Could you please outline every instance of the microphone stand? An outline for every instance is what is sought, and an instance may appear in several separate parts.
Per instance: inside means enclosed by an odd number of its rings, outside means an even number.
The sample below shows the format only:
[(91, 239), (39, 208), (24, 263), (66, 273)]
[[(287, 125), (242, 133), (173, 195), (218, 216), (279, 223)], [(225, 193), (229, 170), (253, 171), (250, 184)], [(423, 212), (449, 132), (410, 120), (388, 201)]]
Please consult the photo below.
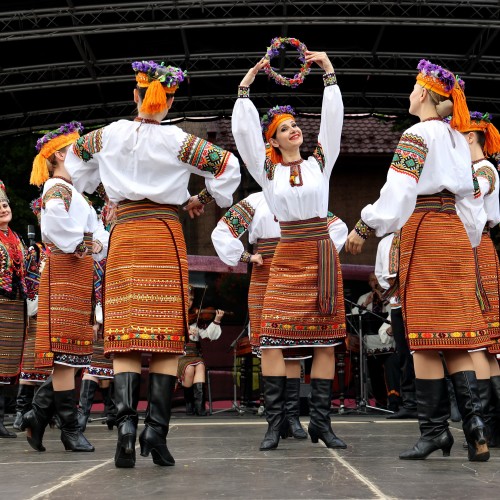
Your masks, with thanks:
[[(358, 314), (358, 329), (356, 329), (351, 321), (346, 318), (356, 334), (358, 334), (360, 341), (359, 355), (360, 359), (359, 365), (360, 381), (361, 379), (360, 388), (360, 395), (359, 402), (354, 412), (366, 414), (368, 409), (390, 414), (394, 413), (393, 411), (368, 405), (367, 403), (368, 397), (366, 373), (367, 372), (366, 359), (366, 355), (364, 352), (364, 339), (362, 331), (362, 314)], [(351, 312), (352, 310), (352, 306), (365, 311), (380, 319), (386, 323), (391, 324), (391, 321), (371, 311), (366, 307), (356, 303), (347, 299), (343, 299), (351, 305)], [(351, 413), (344, 410), (344, 414)]]

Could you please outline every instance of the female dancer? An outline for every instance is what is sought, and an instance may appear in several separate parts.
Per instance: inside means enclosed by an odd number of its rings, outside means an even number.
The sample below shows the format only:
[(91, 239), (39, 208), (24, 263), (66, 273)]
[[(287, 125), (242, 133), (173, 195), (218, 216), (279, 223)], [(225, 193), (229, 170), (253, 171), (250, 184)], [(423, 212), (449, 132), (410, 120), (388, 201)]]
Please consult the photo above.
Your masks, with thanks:
[[(467, 143), (458, 130), (469, 122), (469, 113), (460, 81), (454, 74), (422, 58), (418, 65), (419, 72), (411, 94), (409, 112), (421, 120), (402, 134), (378, 200), (362, 209), (361, 218), (349, 235), (345, 247), (349, 253), (358, 254), (368, 236), (373, 232), (380, 237), (400, 228), (400, 255), (398, 281), (404, 321), (410, 349), (414, 351), (415, 385), (421, 437), (413, 448), (400, 454), (400, 459), (423, 459), (440, 448), (447, 457), (454, 442), (448, 427), (450, 406), (443, 364), (440, 357), (441, 350), (453, 383), (467, 441), (469, 461), (487, 461), (489, 457), (475, 371), (468, 349), (489, 346), (490, 342), (476, 293), (476, 271), (473, 248), (479, 244), (486, 217), (479, 200), (474, 197), (477, 181), (471, 169), (471, 158)], [(450, 107), (453, 113), (450, 125), (442, 119), (450, 114)], [(466, 227), (457, 214), (457, 206), (460, 210)]]
[[(152, 454), (154, 464), (171, 467), (175, 462), (167, 447), (166, 437), (169, 429), (172, 396), (176, 381), (178, 358), (183, 354), (188, 332), (188, 276), (186, 244), (178, 213), (179, 205), (190, 200), (184, 208), (192, 218), (203, 213), (203, 205), (214, 199), (220, 207), (230, 206), (241, 176), (238, 158), (230, 153), (173, 125), (160, 126), (173, 104), (175, 91), (184, 79), (184, 72), (178, 68), (150, 61), (133, 62), (136, 85), (133, 95), (139, 115), (133, 120), (120, 120), (86, 135), (75, 144), (67, 159), (67, 166), (78, 189), (92, 193), (101, 181), (111, 202), (118, 204), (115, 224), (112, 228), (104, 291), (104, 343), (106, 356), (112, 354), (117, 412), (118, 438), (115, 456), (115, 467), (135, 467), (135, 445), (138, 419), (137, 408), (139, 397), (143, 352), (150, 353), (148, 401), (144, 429), (139, 438), (142, 457)], [(189, 197), (188, 186), (191, 173), (205, 177), (206, 189), (196, 196)]]
[(17, 234), (8, 227), (12, 219), (12, 210), (6, 192), (5, 185), (0, 180), (0, 350), (2, 354), (0, 358), (0, 438), (16, 438), (16, 434), (6, 429), (4, 425), (5, 403), (4, 387), (14, 383), (20, 371), (23, 349), (25, 327), (25, 302), (27, 294), (25, 263), (26, 248)]
[(306, 63), (315, 63), (325, 71), (322, 116), (317, 146), (314, 155), (305, 160), (301, 157), (302, 133), (294, 117), (294, 110), (289, 106), (271, 108), (263, 118), (261, 127), (258, 111), (249, 98), (249, 88), (256, 76), (269, 62), (263, 59), (250, 69), (241, 82), (232, 117), (232, 130), (238, 150), (250, 173), (262, 188), (267, 204), (280, 223), (280, 239), (273, 258), (263, 305), (259, 341), (262, 353), (261, 368), (263, 377), (265, 406), (268, 429), (260, 447), (261, 451), (277, 448), (283, 423), (285, 419), (286, 372), (285, 357), (299, 358), (314, 351), (311, 372), (310, 420), (308, 430), (313, 444), (320, 439), (330, 448), (346, 448), (346, 444), (332, 432), (330, 417), (332, 383), (335, 371), (334, 347), (345, 338), (346, 332), (342, 277), (338, 254), (329, 236), (327, 221), (329, 194), (329, 178), (339, 153), (343, 116), (343, 103), (332, 64), (325, 52), (305, 51)]
[[(212, 233), (212, 241), (219, 258), (228, 265), (235, 266), (241, 261), (253, 263), (248, 298), (250, 345), (255, 356), (261, 357), (259, 338), (261, 327), (261, 314), (272, 261), (280, 236), (280, 226), (267, 205), (263, 192), (259, 191), (233, 205), (219, 221)], [(282, 439), (292, 436), (297, 439), (306, 439), (307, 435), (300, 422), (300, 381), (302, 368), (300, 359), (285, 358), (286, 372), (285, 418), (280, 433)], [(340, 219), (328, 211), (328, 226), (330, 235), (339, 254), (344, 244), (347, 236), (347, 225)], [(244, 248), (241, 237), (248, 232), (248, 243), (254, 245), (255, 251), (252, 255)]]
[(84, 127), (78, 122), (71, 122), (49, 132), (37, 141), (38, 155), (34, 159), (30, 182), (36, 186), (43, 185), (41, 219), (41, 232), (43, 241), (49, 245), (50, 253), (40, 282), (35, 349), (37, 366), (53, 368), (52, 375), (37, 391), (32, 402), (32, 409), (23, 416), (21, 430), (27, 429), (28, 442), (36, 451), (45, 451), (42, 441), (43, 433), (52, 416), (54, 410), (60, 422), (61, 438), (66, 450), (88, 452), (95, 450), (81, 432), (78, 423), (75, 396), (75, 376), (77, 369), (84, 368), (91, 363), (93, 336), (92, 322), (93, 262), (105, 258), (109, 237), (90, 202), (75, 189), (64, 164), (69, 147), (79, 136)]

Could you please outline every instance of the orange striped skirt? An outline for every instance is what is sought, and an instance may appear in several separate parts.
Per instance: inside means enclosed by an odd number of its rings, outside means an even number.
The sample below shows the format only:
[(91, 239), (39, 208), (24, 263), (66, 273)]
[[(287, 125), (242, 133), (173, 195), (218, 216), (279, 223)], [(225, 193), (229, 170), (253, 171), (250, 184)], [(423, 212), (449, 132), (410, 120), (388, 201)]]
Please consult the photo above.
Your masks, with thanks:
[(104, 342), (102, 338), (100, 338), (96, 341), (94, 341), (92, 358), (90, 366), (85, 369), (84, 373), (88, 374), (95, 377), (105, 379), (111, 379), (114, 377), (113, 364), (112, 360), (104, 355)]
[(25, 301), (18, 298), (10, 299), (0, 295), (0, 351), (2, 354), (0, 357), (0, 384), (9, 384), (14, 382), (14, 378), (20, 373), (24, 339), (25, 335)]
[(474, 253), (462, 222), (456, 213), (454, 196), (431, 195), (418, 197), (415, 210), (401, 230), (399, 280), (400, 294), (409, 347), (413, 350), (438, 349), (467, 349), (485, 347), (490, 343), (476, 290), (477, 279)]
[(21, 367), (20, 380), (39, 382), (45, 381), (50, 375), (52, 371), (50, 368), (37, 368), (35, 365), (35, 347), (37, 327), (37, 318), (36, 315), (28, 318), (28, 323), (27, 332), (24, 344), (23, 354)]
[(248, 309), (250, 324), (250, 343), (255, 353), (258, 354), (255, 349), (260, 347), (260, 342), (261, 320), (263, 304), (273, 257), (280, 238), (270, 238), (268, 239), (260, 239), (257, 243), (257, 253), (261, 254), (263, 258), (263, 264), (260, 266), (253, 266), (252, 269), (249, 289), (248, 294)]
[(300, 354), (311, 355), (311, 347), (333, 346), (346, 336), (346, 326), (341, 267), (335, 247), (329, 236), (326, 219), (317, 218), (304, 221), (281, 223), (281, 238), (276, 249), (272, 263), (262, 311), (260, 342), (261, 349), (268, 348), (284, 348), (284, 357), (293, 357), (292, 348), (302, 348)]
[(111, 232), (104, 284), (104, 353), (109, 357), (111, 353), (138, 351), (183, 354), (188, 330), (188, 267), (186, 247), (182, 228), (178, 215), (178, 207), (161, 205), (146, 200), (137, 202), (128, 201), (120, 203), (117, 210), (117, 220)]
[(93, 333), (92, 327), (93, 321), (93, 260), (90, 254), (82, 258), (52, 250), (47, 260), (45, 268), (40, 281), (36, 339), (35, 344), (35, 367), (52, 367), (55, 358), (66, 364), (77, 366), (87, 366), (92, 355)]

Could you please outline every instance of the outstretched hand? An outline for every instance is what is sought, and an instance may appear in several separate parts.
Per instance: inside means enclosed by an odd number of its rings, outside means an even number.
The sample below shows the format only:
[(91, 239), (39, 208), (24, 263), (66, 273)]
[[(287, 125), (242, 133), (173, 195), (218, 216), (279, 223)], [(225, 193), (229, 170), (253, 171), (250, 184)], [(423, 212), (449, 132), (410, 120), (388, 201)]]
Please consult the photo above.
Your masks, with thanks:
[(183, 210), (188, 212), (191, 219), (193, 219), (203, 214), (204, 212), (204, 206), (200, 201), (198, 195), (194, 195), (196, 196), (193, 196), (189, 199), (187, 204), (183, 207)]
[(325, 71), (325, 73), (330, 73), (334, 71), (333, 65), (330, 60), (326, 52), (318, 52), (306, 50), (305, 53), (305, 61), (310, 64), (315, 63)]
[(254, 81), (256, 76), (260, 70), (269, 65), (269, 60), (262, 58), (257, 64), (250, 69), (240, 83), (240, 86), (249, 87)]

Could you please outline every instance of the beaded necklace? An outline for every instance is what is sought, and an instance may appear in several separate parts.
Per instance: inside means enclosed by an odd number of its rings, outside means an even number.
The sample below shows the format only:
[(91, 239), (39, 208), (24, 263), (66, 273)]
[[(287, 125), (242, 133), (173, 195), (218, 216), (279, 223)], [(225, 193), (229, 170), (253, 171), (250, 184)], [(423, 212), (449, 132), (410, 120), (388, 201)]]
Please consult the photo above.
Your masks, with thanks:
[(134, 117), (134, 121), (148, 124), (160, 125), (160, 122), (156, 120), (152, 119), (149, 119), (140, 117), (136, 117), (135, 119)]
[(475, 160), (472, 161), (472, 165), (474, 165), (486, 159), (487, 158), (483, 157), (482, 158)]
[(72, 181), (62, 176), (53, 175), (51, 178), (52, 179), (59, 179), (63, 180), (71, 185), (73, 185)]
[(298, 160), (287, 162), (282, 162), (282, 165), (290, 167), (290, 171), (289, 180), (292, 187), (302, 186), (303, 185), (302, 181), (300, 165), (304, 160), (301, 158)]

